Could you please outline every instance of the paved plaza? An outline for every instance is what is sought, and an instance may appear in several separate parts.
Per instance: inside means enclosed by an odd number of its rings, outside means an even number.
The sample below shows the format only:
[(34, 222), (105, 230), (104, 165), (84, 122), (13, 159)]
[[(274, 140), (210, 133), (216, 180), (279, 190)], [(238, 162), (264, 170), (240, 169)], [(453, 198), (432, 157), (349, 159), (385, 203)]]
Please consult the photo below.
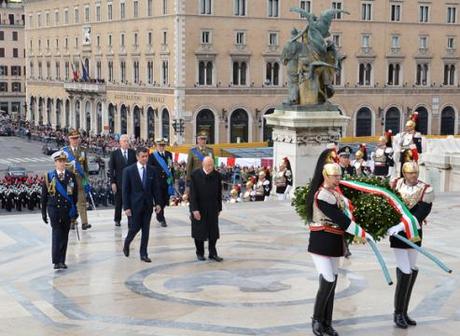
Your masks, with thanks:
[[(50, 227), (42, 223), (40, 214), (9, 215), (0, 217), (0, 335), (150, 335), (173, 336), (194, 335), (214, 336), (229, 335), (311, 335), (310, 319), (318, 283), (316, 271), (306, 249), (308, 238), (307, 231), (288, 202), (264, 202), (226, 205), (221, 218), (221, 238), (218, 242), (219, 253), (224, 259), (223, 263), (196, 261), (186, 207), (167, 208), (168, 228), (162, 228), (152, 221), (149, 248), (152, 264), (142, 263), (138, 257), (139, 237), (133, 242), (129, 259), (122, 255), (122, 240), (127, 232), (125, 220), (120, 228), (114, 228), (110, 209), (89, 213), (93, 229), (81, 233), (81, 241), (71, 232), (67, 261), (69, 270), (53, 271), (50, 259)], [(419, 324), (405, 331), (394, 329), (392, 320), (394, 286), (388, 286), (368, 246), (352, 246), (352, 258), (341, 262), (335, 309), (335, 326), (341, 335), (458, 335), (460, 326), (460, 293), (457, 288), (460, 279), (459, 240), (460, 194), (439, 194), (425, 232), (424, 245), (455, 270), (450, 276), (424, 257), (419, 257), (420, 274), (413, 294), (411, 314)], [(395, 281), (392, 253), (386, 241), (379, 244)]]

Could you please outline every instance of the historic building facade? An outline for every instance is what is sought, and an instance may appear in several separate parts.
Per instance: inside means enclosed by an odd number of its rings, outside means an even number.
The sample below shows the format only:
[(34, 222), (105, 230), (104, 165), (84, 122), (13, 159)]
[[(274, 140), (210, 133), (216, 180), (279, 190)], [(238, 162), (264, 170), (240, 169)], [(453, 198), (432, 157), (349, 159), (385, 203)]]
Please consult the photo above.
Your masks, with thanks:
[(0, 111), (7, 113), (14, 118), (21, 116), (25, 117), (25, 98), (26, 94), (25, 81), (26, 76), (25, 71), (25, 51), (24, 28), (24, 9), (21, 1), (16, 0), (8, 2), (4, 1), (0, 1)]
[[(213, 143), (259, 141), (269, 139), (271, 131), (265, 126), (263, 115), (272, 112), (284, 99), (287, 93), (285, 68), (278, 59), (293, 27), (303, 28), (307, 21), (289, 8), (298, 6), (317, 14), (330, 7), (345, 9), (352, 14), (338, 14), (331, 28), (331, 38), (336, 42), (345, 58), (342, 71), (336, 76), (336, 96), (332, 99), (351, 120), (346, 135), (380, 135), (384, 128), (399, 131), (412, 111), (420, 111), (420, 128), (427, 134), (458, 134), (458, 109), (460, 105), (458, 70), (458, 5), (453, 1), (359, 0), (135, 0), (77, 0), (70, 3), (51, 0), (29, 0), (26, 5), (27, 93), (28, 119), (38, 123), (81, 128), (94, 133), (110, 131), (133, 134), (140, 137), (168, 137), (172, 143), (192, 142), (198, 130), (207, 130)], [(184, 126), (183, 135), (179, 131), (181, 120)]]

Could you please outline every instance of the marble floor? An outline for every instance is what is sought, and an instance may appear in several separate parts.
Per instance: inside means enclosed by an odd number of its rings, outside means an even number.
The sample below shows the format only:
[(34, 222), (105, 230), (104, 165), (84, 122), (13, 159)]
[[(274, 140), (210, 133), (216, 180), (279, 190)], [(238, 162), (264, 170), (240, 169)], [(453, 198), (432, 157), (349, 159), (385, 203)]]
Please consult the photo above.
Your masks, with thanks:
[[(133, 242), (129, 259), (122, 254), (122, 241), (127, 231), (125, 221), (120, 229), (113, 226), (112, 211), (104, 210), (89, 213), (93, 229), (81, 233), (81, 241), (77, 240), (75, 233), (71, 231), (67, 262), (69, 270), (53, 271), (50, 259), (50, 227), (42, 223), (40, 214), (0, 216), (0, 335), (159, 335), (163, 336), (280, 335), (310, 335), (310, 320), (318, 279), (312, 262), (306, 251), (308, 232), (288, 203), (270, 202), (226, 205), (221, 217), (221, 238), (218, 242), (219, 253), (225, 260), (221, 263), (196, 261), (186, 207), (167, 208), (168, 228), (162, 228), (153, 220), (150, 235), (149, 254), (153, 262), (149, 264), (141, 262), (138, 255), (139, 237)], [(343, 335), (458, 335), (460, 326), (460, 293), (458, 286), (460, 279), (460, 226), (460, 194), (439, 194), (426, 230), (424, 246), (455, 270), (448, 275), (426, 258), (419, 256), (419, 277), (414, 290), (410, 314), (418, 320), (418, 326), (405, 330), (394, 329), (392, 322), (393, 286), (388, 286), (372, 253), (368, 246), (352, 246), (352, 258), (341, 261), (334, 315), (336, 329)], [(380, 242), (379, 246), (394, 278), (394, 262), (387, 242)]]

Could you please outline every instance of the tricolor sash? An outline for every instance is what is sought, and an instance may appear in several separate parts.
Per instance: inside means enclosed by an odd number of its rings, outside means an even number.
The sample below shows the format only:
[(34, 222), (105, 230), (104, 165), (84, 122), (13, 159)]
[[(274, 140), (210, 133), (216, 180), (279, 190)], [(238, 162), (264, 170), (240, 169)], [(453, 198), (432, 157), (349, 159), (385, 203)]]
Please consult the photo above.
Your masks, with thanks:
[(69, 216), (71, 219), (76, 218), (77, 214), (77, 210), (75, 205), (72, 199), (67, 193), (67, 192), (63, 186), (60, 182), (55, 170), (48, 172), (48, 181), (52, 181), (54, 179), (55, 183), (56, 191), (63, 197), (67, 200), (70, 205)]
[(159, 152), (155, 151), (154, 150), (153, 154), (156, 160), (167, 175), (168, 192), (169, 196), (171, 196), (175, 194), (175, 192), (173, 184), (173, 178), (172, 173), (169, 168), (167, 163), (163, 157), (159, 155)]
[(201, 161), (203, 161), (205, 157), (196, 147), (195, 147), (191, 149), (192, 153)]
[(91, 191), (91, 187), (89, 183), (88, 179), (81, 165), (75, 157), (72, 152), (68, 147), (64, 147), (63, 149), (67, 156), (71, 164), (72, 163), (73, 163), (79, 175), (81, 176), (85, 193), (87, 193), (87, 194)]

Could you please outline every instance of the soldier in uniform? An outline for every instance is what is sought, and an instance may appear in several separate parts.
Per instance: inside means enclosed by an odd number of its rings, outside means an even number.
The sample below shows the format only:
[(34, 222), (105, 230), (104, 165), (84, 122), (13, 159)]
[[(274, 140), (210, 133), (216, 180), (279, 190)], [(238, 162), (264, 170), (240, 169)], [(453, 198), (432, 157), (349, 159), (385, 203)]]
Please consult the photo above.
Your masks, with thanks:
[[(78, 212), (80, 216), (83, 230), (91, 228), (91, 226), (88, 222), (86, 202), (86, 195), (90, 192), (91, 188), (88, 177), (89, 173), (88, 168), (88, 157), (86, 148), (80, 145), (80, 133), (76, 130), (70, 131), (68, 136), (69, 140), (69, 145), (64, 147), (62, 150), (66, 153), (67, 157), (66, 169), (75, 174), (77, 181), (78, 189), (78, 196), (79, 198), (77, 204)], [(75, 219), (72, 223), (71, 228), (74, 229), (76, 224)]]
[(339, 160), (339, 164), (341, 168), (342, 172), (342, 177), (346, 176), (344, 175), (355, 176), (356, 174), (356, 169), (350, 163), (350, 156), (353, 152), (352, 148), (349, 146), (345, 146), (341, 148), (340, 148), (337, 153)]
[[(405, 226), (402, 222), (388, 229), (388, 233), (390, 236), (390, 245), (393, 249), (395, 255), (397, 266), (397, 285), (395, 290), (394, 311), (394, 322), (397, 327), (405, 329), (409, 326), (415, 326), (417, 322), (409, 317), (407, 313), (413, 287), (418, 274), (418, 269), (416, 265), (417, 251), (393, 236), (395, 233), (407, 238), (405, 231)], [(400, 194), (404, 202), (415, 217), (419, 224), (418, 230), (420, 239), (422, 236), (422, 224), (431, 211), (434, 194), (432, 187), (424, 182), (418, 180), (419, 172), (418, 164), (414, 161), (403, 163), (402, 170), (403, 177), (393, 180), (391, 184), (392, 188)], [(421, 246), (421, 238), (416, 244)]]
[(169, 201), (171, 196), (175, 195), (174, 184), (174, 177), (173, 160), (172, 153), (165, 150), (166, 140), (161, 138), (155, 140), (156, 150), (151, 153), (149, 157), (148, 164), (154, 166), (157, 170), (159, 176), (160, 184), (160, 188), (162, 195), (162, 204), (158, 204), (161, 206), (161, 210), (156, 215), (156, 220), (160, 223), (162, 227), (168, 227), (165, 219), (164, 212), (165, 207), (169, 205)]
[(48, 172), (42, 185), (42, 219), (47, 224), (48, 222), (47, 213), (49, 217), (52, 229), (52, 262), (54, 265), (54, 269), (66, 269), (67, 267), (65, 263), (70, 223), (78, 217), (78, 213), (75, 204), (78, 199), (78, 187), (76, 177), (73, 173), (65, 168), (67, 159), (67, 155), (63, 151), (59, 151), (51, 155), (55, 162), (55, 169)]
[(402, 173), (401, 169), (403, 164), (406, 162), (414, 160), (416, 161), (418, 160), (418, 156), (422, 151), (422, 136), (420, 132), (418, 132), (417, 128), (418, 112), (414, 112), (411, 116), (410, 120), (407, 121), (405, 131), (397, 134), (393, 140), (395, 156), (399, 158), (400, 165), (398, 167), (397, 176), (402, 177)]
[(372, 156), (374, 161), (374, 168), (373, 175), (378, 176), (384, 177), (391, 176), (390, 168), (394, 166), (393, 155), (392, 140), (391, 138), (392, 134), (391, 130), (386, 132), (385, 131), (385, 135), (381, 136), (378, 141), (376, 149)]
[(335, 290), (337, 282), (339, 260), (345, 253), (344, 237), (345, 233), (357, 236), (355, 238), (365, 241), (365, 238), (374, 239), (344, 213), (345, 197), (337, 191), (342, 174), (342, 170), (338, 163), (334, 163), (333, 149), (326, 149), (320, 154), (306, 199), (306, 212), (310, 230), (308, 250), (312, 258), (319, 276), (319, 288), (317, 292), (312, 320), (312, 330), (315, 335), (338, 335), (337, 331), (332, 327), (332, 319)]
[(370, 171), (367, 160), (368, 159), (367, 154), (367, 149), (365, 144), (361, 144), (359, 150), (356, 151), (355, 155), (355, 159), (351, 165), (355, 168), (356, 176), (360, 176), (367, 175), (371, 172)]
[(197, 136), (197, 144), (195, 147), (191, 148), (189, 152), (188, 151), (188, 156), (186, 168), (186, 177), (187, 183), (189, 185), (192, 172), (196, 169), (201, 169), (203, 160), (207, 155), (214, 159), (214, 154), (212, 148), (206, 146), (207, 135), (205, 131), (200, 131)]

